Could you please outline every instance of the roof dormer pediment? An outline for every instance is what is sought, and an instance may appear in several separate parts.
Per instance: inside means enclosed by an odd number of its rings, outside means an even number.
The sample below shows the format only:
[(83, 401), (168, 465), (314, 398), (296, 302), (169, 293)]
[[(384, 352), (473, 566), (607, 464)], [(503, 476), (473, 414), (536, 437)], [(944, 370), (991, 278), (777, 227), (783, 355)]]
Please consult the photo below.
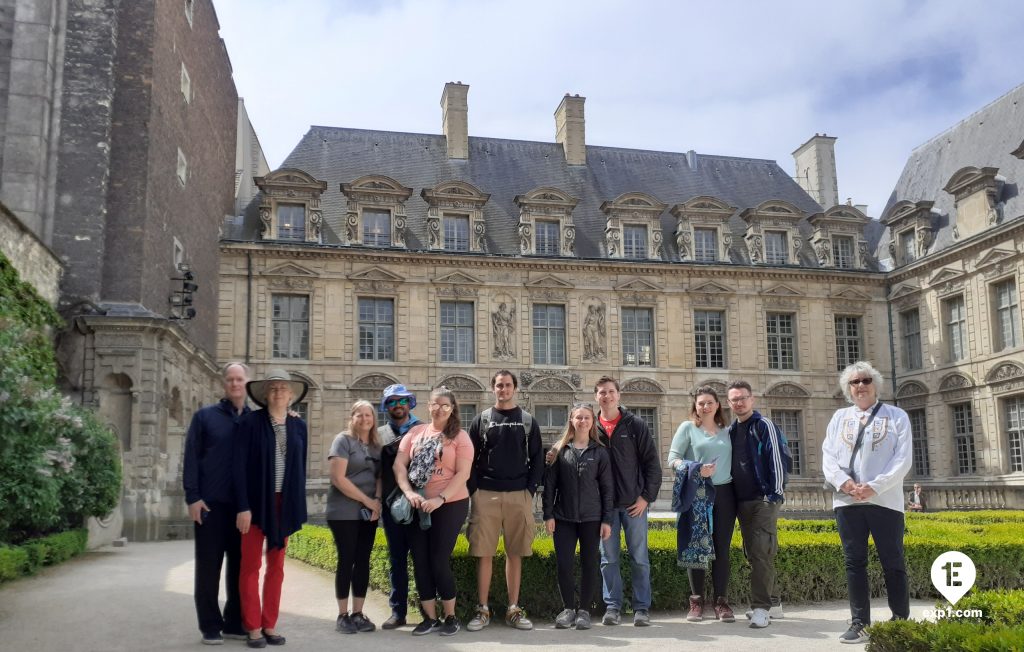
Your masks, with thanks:
[(962, 168), (952, 175), (943, 190), (959, 200), (972, 193), (982, 189), (996, 186), (996, 177), (999, 169), (995, 167), (986, 167), (980, 168), (972, 166)]
[(656, 292), (663, 289), (661, 286), (651, 283), (643, 279), (635, 278), (614, 286), (615, 291), (642, 292)]
[(545, 288), (568, 289), (575, 287), (574, 285), (562, 279), (552, 275), (545, 275), (527, 283), (526, 286), (532, 288)]
[(887, 226), (894, 226), (914, 218), (926, 218), (930, 221), (931, 212), (934, 202), (925, 200), (914, 202), (904, 200), (897, 203), (890, 208), (882, 218), (882, 223)]
[(704, 218), (715, 217), (723, 221), (727, 219), (736, 211), (735, 207), (722, 200), (712, 196), (703, 195), (692, 198), (684, 202), (677, 204), (671, 208), (670, 214), (677, 218), (687, 218), (700, 217)]
[(608, 215), (626, 215), (638, 213), (650, 217), (658, 217), (668, 206), (651, 195), (640, 192), (628, 192), (620, 195), (613, 200), (605, 201), (600, 205), (600, 210)]
[(483, 281), (469, 274), (460, 272), (453, 272), (437, 278), (433, 280), (433, 284), (458, 285), (482, 285)]
[(342, 183), (340, 187), (342, 193), (350, 199), (358, 199), (369, 201), (376, 197), (386, 198), (391, 201), (403, 202), (411, 196), (413, 190), (403, 186), (393, 178), (383, 175), (367, 175), (357, 179), (350, 183)]
[(297, 264), (288, 262), (275, 266), (264, 271), (261, 275), (270, 276), (319, 277), (317, 273)]

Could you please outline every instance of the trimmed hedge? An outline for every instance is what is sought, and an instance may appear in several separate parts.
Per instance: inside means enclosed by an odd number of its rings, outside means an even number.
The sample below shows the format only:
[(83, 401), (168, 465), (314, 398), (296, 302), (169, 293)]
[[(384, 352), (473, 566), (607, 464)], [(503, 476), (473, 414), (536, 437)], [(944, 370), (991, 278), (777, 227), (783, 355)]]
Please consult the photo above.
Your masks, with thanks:
[(87, 548), (88, 532), (85, 528), (67, 531), (28, 541), (18, 546), (0, 546), (0, 583), (35, 573), (42, 567), (59, 564), (81, 553)]
[[(1024, 568), (1019, 561), (1024, 555), (1024, 541), (1020, 535), (1021, 512), (972, 513), (976, 524), (966, 529), (960, 515), (944, 520), (935, 515), (907, 515), (908, 531), (905, 545), (911, 597), (938, 598), (930, 579), (931, 564), (939, 554), (953, 548), (970, 556), (977, 566), (977, 589), (1015, 588), (1024, 585)], [(829, 528), (830, 521), (795, 521), (779, 520), (779, 551), (776, 562), (780, 592), (786, 602), (840, 600), (848, 598), (843, 553), (837, 534)], [(685, 608), (690, 587), (684, 571), (676, 566), (676, 531), (666, 528), (667, 519), (653, 519), (649, 539), (653, 602), (657, 609), (676, 610)], [(533, 556), (524, 560), (521, 602), (535, 614), (554, 614), (562, 607), (556, 585), (555, 558), (552, 539), (543, 533), (535, 538)], [(292, 537), (288, 554), (331, 572), (336, 566), (335, 550), (329, 529), (319, 526), (306, 526)], [(451, 561), (456, 576), (460, 608), (470, 609), (476, 603), (476, 560), (468, 556), (468, 542), (460, 535)], [(738, 530), (732, 541), (730, 595), (732, 602), (739, 604), (749, 601), (750, 570), (743, 556)], [(388, 591), (388, 557), (384, 532), (379, 530), (371, 558), (371, 587)], [(495, 606), (508, 603), (502, 571), (504, 550), (500, 548), (496, 557), (491, 601)], [(869, 577), (874, 596), (883, 595), (885, 581), (873, 545), (870, 549)], [(628, 556), (622, 555), (626, 602), (630, 596)]]

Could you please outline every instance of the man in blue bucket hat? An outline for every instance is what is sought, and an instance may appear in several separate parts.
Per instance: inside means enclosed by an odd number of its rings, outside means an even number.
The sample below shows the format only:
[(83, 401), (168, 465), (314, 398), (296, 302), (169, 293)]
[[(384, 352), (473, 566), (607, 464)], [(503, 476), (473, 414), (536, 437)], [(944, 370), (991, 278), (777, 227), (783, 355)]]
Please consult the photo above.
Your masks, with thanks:
[[(393, 384), (384, 389), (379, 410), (388, 414), (388, 423), (378, 428), (378, 436), (382, 445), (381, 459), (382, 497), (389, 498), (396, 485), (393, 468), (401, 439), (413, 427), (421, 423), (412, 412), (416, 405), (416, 395), (401, 384)], [(382, 511), (383, 525), (389, 548), (390, 565), (389, 576), (391, 587), (389, 598), (392, 615), (380, 625), (384, 629), (393, 629), (406, 625), (409, 580), (408, 571), (408, 557), (410, 550), (410, 535), (412, 528), (418, 527), (414, 518), (412, 523), (405, 525), (395, 522), (386, 503)]]

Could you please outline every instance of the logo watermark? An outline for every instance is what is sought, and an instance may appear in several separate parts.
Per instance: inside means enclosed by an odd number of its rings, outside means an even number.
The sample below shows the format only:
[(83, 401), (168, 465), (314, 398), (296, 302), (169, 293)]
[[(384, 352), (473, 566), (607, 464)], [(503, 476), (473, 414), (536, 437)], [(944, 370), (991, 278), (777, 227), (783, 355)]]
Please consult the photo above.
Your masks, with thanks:
[(971, 589), (976, 579), (976, 568), (970, 557), (960, 551), (947, 551), (936, 558), (931, 567), (931, 577), (933, 584), (941, 595), (951, 604), (947, 608), (925, 609), (923, 614), (925, 618), (937, 620), (955, 618), (983, 618), (983, 611), (979, 609), (954, 609), (955, 604)]

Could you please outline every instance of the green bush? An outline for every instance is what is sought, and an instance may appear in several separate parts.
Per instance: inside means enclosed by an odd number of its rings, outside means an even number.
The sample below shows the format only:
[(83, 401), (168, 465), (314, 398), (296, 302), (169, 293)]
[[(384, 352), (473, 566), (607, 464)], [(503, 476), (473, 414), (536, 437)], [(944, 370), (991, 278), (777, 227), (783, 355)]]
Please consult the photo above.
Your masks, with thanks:
[(936, 650), (966, 652), (1005, 652), (1013, 650), (1024, 650), (1024, 628), (962, 621), (887, 621), (871, 626), (868, 630), (870, 637), (866, 647), (867, 652), (931, 652)]
[(81, 553), (86, 549), (88, 538), (87, 530), (81, 528), (27, 541), (19, 546), (0, 546), (0, 583), (25, 575), (33, 574), (43, 567), (57, 564)]
[(27, 574), (29, 565), (28, 552), (20, 547), (0, 546), (0, 583), (14, 579), (23, 575)]
[[(982, 614), (981, 618), (971, 620), (981, 623), (999, 625), (1024, 626), (1024, 590), (1010, 590), (1008, 591), (973, 591), (957, 602), (954, 609), (961, 610), (980, 610)], [(940, 603), (936, 605), (938, 609), (947, 609), (949, 603)]]

